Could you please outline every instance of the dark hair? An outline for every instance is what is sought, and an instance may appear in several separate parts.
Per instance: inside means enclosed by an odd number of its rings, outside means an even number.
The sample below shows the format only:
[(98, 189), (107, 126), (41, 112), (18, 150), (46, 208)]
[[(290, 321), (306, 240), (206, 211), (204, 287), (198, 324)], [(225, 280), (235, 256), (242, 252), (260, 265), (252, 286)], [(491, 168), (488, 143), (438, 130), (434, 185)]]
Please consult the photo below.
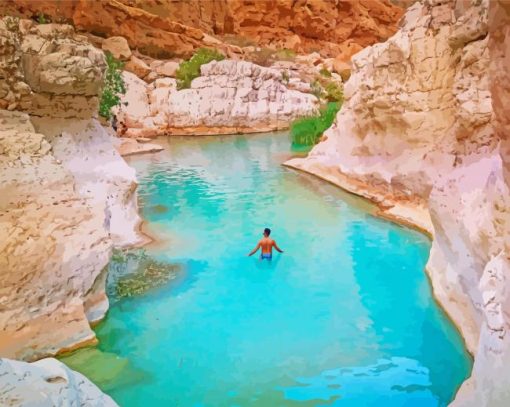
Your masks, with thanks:
[(265, 233), (268, 237), (270, 235), (271, 231), (269, 228), (265, 228), (264, 231), (264, 235)]

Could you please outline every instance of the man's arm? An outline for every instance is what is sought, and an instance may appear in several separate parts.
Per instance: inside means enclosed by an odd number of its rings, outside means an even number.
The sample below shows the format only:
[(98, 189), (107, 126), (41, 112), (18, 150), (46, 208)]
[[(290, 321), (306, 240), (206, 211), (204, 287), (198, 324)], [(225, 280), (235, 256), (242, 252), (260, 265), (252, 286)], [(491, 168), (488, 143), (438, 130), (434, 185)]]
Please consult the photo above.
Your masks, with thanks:
[(276, 250), (281, 253), (283, 253), (283, 249), (282, 251), (277, 245), (275, 241), (273, 239), (273, 245)]
[(250, 256), (257, 252), (261, 245), (260, 242), (259, 242), (255, 248), (247, 255)]

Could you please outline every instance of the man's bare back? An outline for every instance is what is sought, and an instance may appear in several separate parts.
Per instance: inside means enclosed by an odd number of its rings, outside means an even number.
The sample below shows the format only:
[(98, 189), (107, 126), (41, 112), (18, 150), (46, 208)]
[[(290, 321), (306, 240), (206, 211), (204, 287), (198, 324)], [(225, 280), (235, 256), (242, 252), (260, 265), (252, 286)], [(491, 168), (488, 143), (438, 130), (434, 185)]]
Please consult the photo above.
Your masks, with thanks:
[(283, 253), (283, 251), (279, 248), (274, 240), (269, 237), (271, 231), (267, 227), (264, 231), (264, 237), (259, 241), (257, 245), (247, 256), (250, 256), (257, 252), (260, 247), (261, 249), (261, 259), (266, 259), (270, 260), (272, 257), (272, 252), (273, 246), (278, 252)]

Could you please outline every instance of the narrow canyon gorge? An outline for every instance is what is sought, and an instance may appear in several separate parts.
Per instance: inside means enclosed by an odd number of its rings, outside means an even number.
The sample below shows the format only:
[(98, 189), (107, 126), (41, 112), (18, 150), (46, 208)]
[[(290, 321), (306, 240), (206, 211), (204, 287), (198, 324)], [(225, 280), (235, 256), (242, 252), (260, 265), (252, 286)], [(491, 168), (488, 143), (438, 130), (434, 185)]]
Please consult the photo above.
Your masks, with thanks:
[[(104, 0), (41, 1), (15, 0), (0, 4), (0, 316), (0, 405), (50, 405), (113, 406), (117, 404), (84, 376), (53, 357), (98, 342), (93, 327), (104, 319), (110, 305), (105, 290), (108, 268), (114, 250), (141, 247), (152, 239), (142, 232), (137, 174), (123, 156), (163, 150), (156, 137), (261, 133), (288, 129), (300, 118), (322, 114), (324, 94), (330, 103), (339, 88), (344, 102), (333, 123), (307, 155), (286, 159), (284, 165), (316, 176), (375, 203), (380, 217), (421, 230), (433, 240), (426, 268), (435, 298), (458, 328), (474, 361), (472, 372), (452, 401), (453, 406), (507, 406), (510, 402), (510, 32), (510, 3), (505, 0), (428, 0), (393, 2), (388, 0), (210, 1)], [(108, 119), (97, 115), (109, 66), (106, 54), (122, 62), (121, 79), (126, 88)], [(203, 64), (188, 86), (183, 87), (180, 68), (203, 48), (215, 49), (223, 56)]]

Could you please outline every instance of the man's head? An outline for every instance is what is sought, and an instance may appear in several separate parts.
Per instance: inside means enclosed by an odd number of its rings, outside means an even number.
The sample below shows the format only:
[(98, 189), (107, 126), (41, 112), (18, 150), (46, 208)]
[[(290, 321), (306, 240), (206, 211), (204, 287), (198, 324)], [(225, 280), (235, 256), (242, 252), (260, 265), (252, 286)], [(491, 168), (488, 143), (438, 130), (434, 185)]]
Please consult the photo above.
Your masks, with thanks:
[(267, 237), (270, 235), (271, 231), (269, 228), (265, 228), (264, 231), (264, 236)]

